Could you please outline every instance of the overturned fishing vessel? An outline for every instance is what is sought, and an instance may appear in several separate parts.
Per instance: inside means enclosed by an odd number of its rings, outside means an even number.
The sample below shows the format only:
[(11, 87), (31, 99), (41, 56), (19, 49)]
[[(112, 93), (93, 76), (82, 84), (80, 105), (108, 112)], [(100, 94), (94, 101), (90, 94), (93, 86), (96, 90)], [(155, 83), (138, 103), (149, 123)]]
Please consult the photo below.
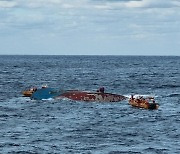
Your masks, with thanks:
[(134, 99), (133, 94), (129, 100), (129, 104), (134, 107), (148, 109), (153, 109), (151, 110), (156, 109), (160, 108), (159, 107), (159, 104), (155, 102), (154, 98), (152, 97), (148, 97), (146, 98), (141, 96), (137, 98), (135, 98)]
[(104, 88), (101, 88), (95, 92), (82, 91), (76, 90), (66, 90), (66, 91), (51, 89), (53, 88), (47, 88), (43, 89), (40, 89), (33, 93), (31, 97), (31, 99), (37, 100), (48, 99), (52, 98), (53, 99), (59, 99), (66, 98), (77, 101), (95, 102), (118, 102), (123, 100), (127, 98), (126, 97), (122, 95), (115, 94), (109, 93), (104, 93)]

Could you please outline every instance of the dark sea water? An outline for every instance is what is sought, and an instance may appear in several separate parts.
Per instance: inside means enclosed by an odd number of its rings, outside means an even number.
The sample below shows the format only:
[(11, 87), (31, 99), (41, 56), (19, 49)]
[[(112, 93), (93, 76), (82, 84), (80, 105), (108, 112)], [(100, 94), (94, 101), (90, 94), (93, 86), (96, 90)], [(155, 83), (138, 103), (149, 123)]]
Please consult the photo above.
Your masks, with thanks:
[[(180, 57), (168, 57), (152, 56), (148, 57), (142, 56), (0, 56), (0, 154), (12, 153), (25, 154), (29, 153), (48, 154), (56, 153), (65, 154), (180, 154)], [(159, 110), (147, 110), (134, 108), (129, 105), (127, 100), (114, 103), (81, 102), (64, 99), (62, 100), (53, 100), (33, 101), (28, 98), (22, 97), (21, 91), (30, 86), (42, 87), (42, 84), (48, 84), (49, 87), (64, 89), (95, 90), (102, 86), (105, 87), (106, 92), (110, 92), (129, 96), (132, 94), (154, 96), (156, 101), (160, 104)]]

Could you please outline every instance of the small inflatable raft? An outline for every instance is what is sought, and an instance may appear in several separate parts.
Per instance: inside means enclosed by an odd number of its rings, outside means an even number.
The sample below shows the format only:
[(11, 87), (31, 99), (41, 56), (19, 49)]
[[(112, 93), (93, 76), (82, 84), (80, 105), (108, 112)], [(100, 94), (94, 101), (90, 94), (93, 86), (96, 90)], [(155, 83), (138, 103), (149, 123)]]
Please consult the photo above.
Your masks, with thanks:
[[(39, 91), (39, 88), (38, 88), (34, 86), (34, 87), (27, 88), (26, 90), (22, 91), (23, 96), (26, 97), (31, 97), (33, 93), (37, 91), (38, 89)], [(48, 88), (47, 87), (47, 85), (42, 85), (42, 87), (40, 89)]]
[(33, 88), (29, 88), (22, 92), (22, 93), (24, 97), (31, 97), (32, 95), (37, 89), (36, 87), (31, 87)]
[(153, 97), (149, 97), (145, 98), (141, 96), (137, 98), (134, 98), (132, 95), (131, 98), (129, 100), (129, 104), (133, 106), (134, 107), (148, 109), (153, 109), (151, 110), (156, 109), (160, 108), (159, 107), (159, 104), (155, 102)]

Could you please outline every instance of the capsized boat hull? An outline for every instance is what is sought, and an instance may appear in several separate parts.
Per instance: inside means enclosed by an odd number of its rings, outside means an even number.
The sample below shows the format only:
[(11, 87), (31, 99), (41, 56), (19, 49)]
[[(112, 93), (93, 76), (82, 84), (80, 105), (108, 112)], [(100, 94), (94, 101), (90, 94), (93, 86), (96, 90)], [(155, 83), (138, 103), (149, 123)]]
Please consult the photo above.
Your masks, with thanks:
[(158, 107), (160, 106), (156, 103), (151, 103), (146, 100), (133, 99), (129, 99), (129, 104), (134, 107), (148, 109), (153, 109), (151, 110), (156, 109), (160, 108)]
[(123, 100), (127, 98), (126, 97), (121, 95), (108, 93), (94, 92), (78, 91), (67, 91), (56, 97), (57, 98), (62, 98), (62, 97), (78, 101), (97, 102), (118, 102)]
[(43, 89), (39, 89), (36, 91), (31, 95), (31, 99), (36, 100), (50, 99), (54, 99), (56, 96), (60, 95), (60, 92), (55, 89), (51, 88), (41, 88)]

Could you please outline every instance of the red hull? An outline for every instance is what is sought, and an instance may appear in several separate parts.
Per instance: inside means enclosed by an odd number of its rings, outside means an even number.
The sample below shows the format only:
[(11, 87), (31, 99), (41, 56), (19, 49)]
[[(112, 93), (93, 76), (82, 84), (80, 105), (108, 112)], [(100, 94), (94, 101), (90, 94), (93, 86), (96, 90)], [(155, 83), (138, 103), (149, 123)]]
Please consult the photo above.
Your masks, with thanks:
[(57, 98), (61, 98), (63, 97), (68, 98), (73, 100), (82, 101), (88, 101), (103, 102), (118, 102), (123, 100), (127, 98), (121, 95), (114, 94), (108, 93), (91, 92), (79, 91), (68, 91), (64, 93), (57, 97)]

